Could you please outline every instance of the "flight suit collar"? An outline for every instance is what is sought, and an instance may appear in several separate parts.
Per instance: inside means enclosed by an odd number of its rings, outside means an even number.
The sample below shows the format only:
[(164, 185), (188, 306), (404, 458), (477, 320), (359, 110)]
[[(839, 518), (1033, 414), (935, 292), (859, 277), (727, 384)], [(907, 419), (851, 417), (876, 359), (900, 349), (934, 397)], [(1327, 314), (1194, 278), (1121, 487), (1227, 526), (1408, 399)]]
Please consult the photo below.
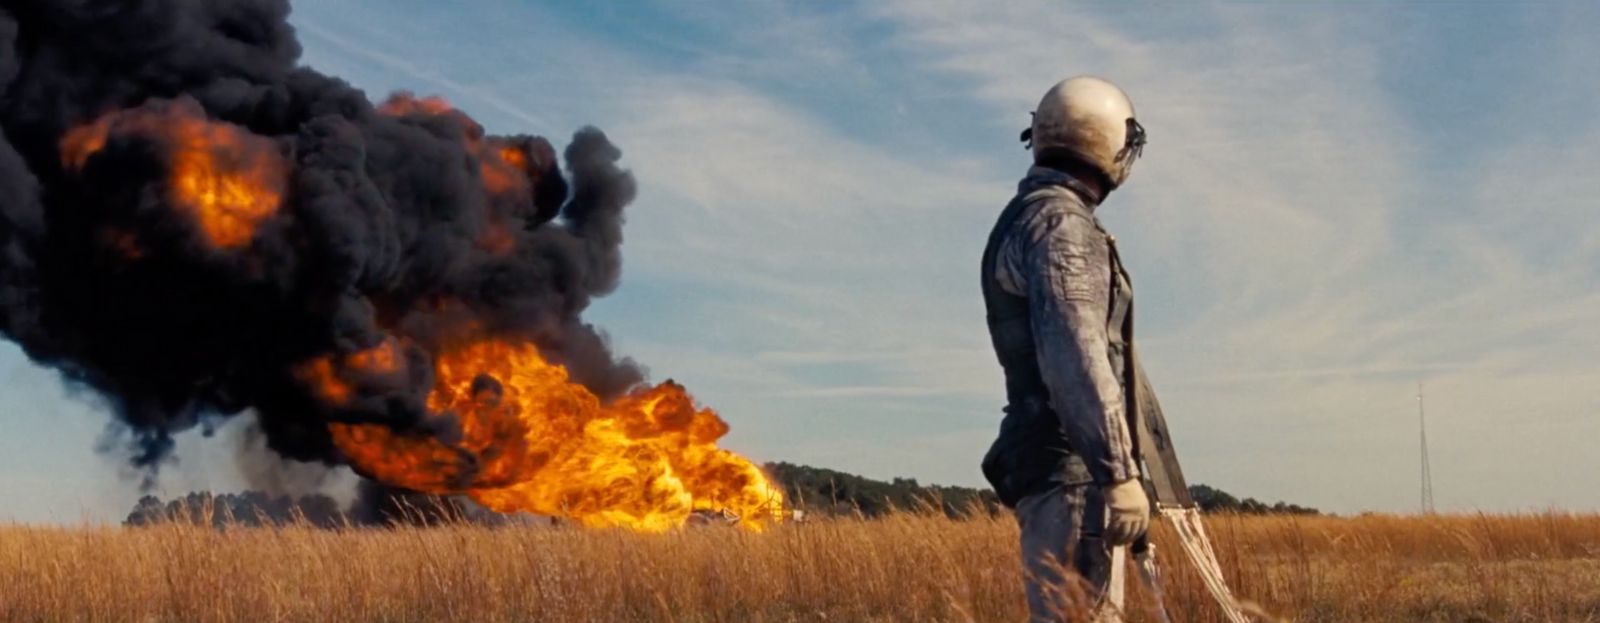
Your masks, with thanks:
[(1089, 186), (1072, 175), (1056, 169), (1035, 165), (1030, 167), (1026, 175), (1019, 183), (1019, 194), (1027, 194), (1048, 186), (1055, 186), (1065, 188), (1077, 195), (1087, 209), (1093, 212), (1098, 205), (1101, 199), (1091, 190)]

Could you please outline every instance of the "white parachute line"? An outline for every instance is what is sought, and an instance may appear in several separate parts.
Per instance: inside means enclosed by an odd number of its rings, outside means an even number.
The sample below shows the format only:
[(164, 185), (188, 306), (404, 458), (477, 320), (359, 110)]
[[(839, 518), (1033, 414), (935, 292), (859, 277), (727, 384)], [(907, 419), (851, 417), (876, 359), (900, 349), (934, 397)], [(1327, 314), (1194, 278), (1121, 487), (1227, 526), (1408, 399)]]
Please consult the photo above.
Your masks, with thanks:
[[(1251, 619), (1241, 609), (1226, 583), (1223, 572), (1204, 527), (1199, 510), (1195, 508), (1167, 507), (1159, 509), (1160, 514), (1170, 520), (1176, 531), (1180, 545), (1229, 621), (1233, 623), (1250, 623)], [(1157, 594), (1162, 592), (1152, 564), (1150, 574), (1146, 576), (1146, 581)]]

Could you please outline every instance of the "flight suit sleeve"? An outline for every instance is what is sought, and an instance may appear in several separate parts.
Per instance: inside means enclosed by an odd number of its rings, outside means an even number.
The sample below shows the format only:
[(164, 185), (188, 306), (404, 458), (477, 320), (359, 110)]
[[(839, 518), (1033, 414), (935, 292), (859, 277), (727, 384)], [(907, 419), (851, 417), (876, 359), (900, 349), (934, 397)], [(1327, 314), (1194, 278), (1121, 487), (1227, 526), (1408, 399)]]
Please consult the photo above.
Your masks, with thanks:
[(1053, 407), (1075, 451), (1081, 455), (1096, 482), (1103, 485), (1138, 477), (1139, 471), (1127, 422), (1123, 390), (1109, 356), (1107, 321), (1110, 302), (1111, 258), (1105, 235), (1087, 215), (1065, 210), (1044, 219), (1030, 237), (1033, 241), (1024, 258), (1029, 303), (1039, 365)]

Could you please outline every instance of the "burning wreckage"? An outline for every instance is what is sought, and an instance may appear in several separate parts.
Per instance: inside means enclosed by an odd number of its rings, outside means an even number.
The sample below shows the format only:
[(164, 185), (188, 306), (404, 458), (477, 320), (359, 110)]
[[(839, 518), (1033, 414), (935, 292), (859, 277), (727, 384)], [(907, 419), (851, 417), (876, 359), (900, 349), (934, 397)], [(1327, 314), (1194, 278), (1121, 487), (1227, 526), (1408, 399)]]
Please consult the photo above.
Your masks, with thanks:
[(0, 11), (0, 333), (72, 382), (104, 394), (131, 444), (132, 462), (151, 476), (170, 454), (176, 433), (249, 412), (272, 450), (286, 459), (347, 465), (366, 478), (403, 490), (465, 497), (496, 511), (559, 516), (583, 525), (662, 530), (683, 524), (698, 512), (729, 513), (754, 530), (778, 520), (783, 496), (754, 463), (716, 445), (729, 426), (675, 382), (648, 385), (638, 364), (610, 352), (603, 334), (581, 318), (586, 306), (618, 285), (624, 208), (635, 198), (635, 180), (617, 164), (622, 154), (599, 129), (580, 129), (561, 152), (541, 136), (494, 136), (444, 100), (399, 93), (376, 105), (351, 85), (301, 65), (286, 0), (124, 3), (18, 0)]

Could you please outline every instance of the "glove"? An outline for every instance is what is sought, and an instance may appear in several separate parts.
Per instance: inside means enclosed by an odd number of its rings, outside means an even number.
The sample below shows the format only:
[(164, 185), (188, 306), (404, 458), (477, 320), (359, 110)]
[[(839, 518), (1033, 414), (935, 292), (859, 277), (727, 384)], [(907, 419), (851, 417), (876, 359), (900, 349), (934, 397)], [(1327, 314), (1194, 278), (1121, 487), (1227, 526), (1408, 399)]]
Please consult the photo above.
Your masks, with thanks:
[(1150, 520), (1150, 509), (1148, 495), (1137, 478), (1122, 481), (1103, 487), (1103, 493), (1108, 510), (1108, 520), (1105, 532), (1105, 539), (1111, 545), (1126, 545), (1132, 543), (1145, 534), (1148, 529)]

